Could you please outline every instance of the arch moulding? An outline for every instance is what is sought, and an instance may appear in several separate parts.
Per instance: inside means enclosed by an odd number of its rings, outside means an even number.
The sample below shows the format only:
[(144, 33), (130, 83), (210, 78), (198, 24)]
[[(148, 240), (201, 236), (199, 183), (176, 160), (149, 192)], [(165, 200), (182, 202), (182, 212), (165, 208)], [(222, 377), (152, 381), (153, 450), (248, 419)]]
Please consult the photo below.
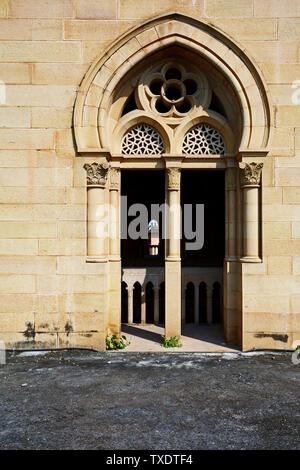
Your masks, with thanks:
[(173, 13), (154, 18), (127, 32), (114, 42), (106, 52), (93, 63), (83, 80), (77, 95), (74, 112), (74, 130), (76, 143), (79, 154), (102, 154), (111, 155), (114, 151), (113, 146), (109, 141), (106, 130), (108, 115), (114, 90), (123, 77), (138, 64), (149, 56), (168, 47), (180, 47), (194, 52), (206, 59), (212, 66), (217, 68), (231, 85), (235, 92), (239, 101), (242, 120), (242, 133), (237, 154), (241, 156), (260, 157), (267, 155), (272, 127), (269, 99), (266, 86), (261, 73), (253, 61), (241, 46), (218, 29), (205, 23), (177, 13)]

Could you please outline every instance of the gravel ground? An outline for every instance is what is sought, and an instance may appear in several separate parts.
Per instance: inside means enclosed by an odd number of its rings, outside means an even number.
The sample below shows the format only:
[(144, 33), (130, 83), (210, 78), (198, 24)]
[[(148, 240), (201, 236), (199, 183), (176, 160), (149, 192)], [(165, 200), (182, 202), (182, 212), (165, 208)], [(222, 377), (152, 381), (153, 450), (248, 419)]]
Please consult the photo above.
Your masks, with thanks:
[(186, 353), (131, 353), (80, 351), (56, 351), (45, 353), (10, 353), (7, 358), (7, 365), (0, 365), (0, 449), (105, 449), (154, 450), (163, 449), (186, 450), (209, 449), (300, 449), (300, 365), (294, 365), (291, 361), (291, 353), (236, 353), (214, 354)]

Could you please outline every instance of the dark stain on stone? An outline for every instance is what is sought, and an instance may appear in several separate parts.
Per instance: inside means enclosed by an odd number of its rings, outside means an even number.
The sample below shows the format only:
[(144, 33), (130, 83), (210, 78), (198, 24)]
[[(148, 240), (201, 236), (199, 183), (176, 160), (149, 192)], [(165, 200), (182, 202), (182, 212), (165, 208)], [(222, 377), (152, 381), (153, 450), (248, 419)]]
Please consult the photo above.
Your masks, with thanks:
[(27, 327), (23, 334), (29, 341), (29, 339), (33, 339), (34, 340), (36, 334), (34, 325), (30, 322), (26, 323), (26, 325)]
[(40, 325), (40, 329), (41, 328), (45, 329), (49, 327), (49, 324), (47, 323), (41, 323)]
[(68, 337), (71, 331), (72, 332), (73, 332), (73, 328), (70, 322), (68, 320), (65, 325), (65, 331), (67, 335)]
[[(34, 343), (34, 349), (38, 350), (39, 349), (51, 349), (56, 347), (56, 343), (54, 340), (53, 342), (49, 341), (43, 341), (35, 340), (31, 342), (25, 341), (19, 341), (14, 343), (14, 349), (19, 350), (33, 350), (32, 344), (33, 345)], [(38, 332), (37, 335), (39, 335)]]
[(275, 341), (280, 341), (286, 343), (287, 343), (289, 335), (273, 334), (258, 333), (254, 336), (257, 338), (263, 338), (270, 337)]

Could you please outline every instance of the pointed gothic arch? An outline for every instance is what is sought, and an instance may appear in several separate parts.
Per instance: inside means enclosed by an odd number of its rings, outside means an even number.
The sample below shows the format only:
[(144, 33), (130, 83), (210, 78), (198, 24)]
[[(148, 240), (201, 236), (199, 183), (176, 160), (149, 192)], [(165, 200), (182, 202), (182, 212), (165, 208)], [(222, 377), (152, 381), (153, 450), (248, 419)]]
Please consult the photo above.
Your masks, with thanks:
[[(149, 20), (120, 37), (89, 69), (78, 91), (74, 112), (74, 132), (78, 153), (85, 157), (84, 167), (87, 171), (87, 262), (108, 263), (107, 322), (106, 329), (115, 333), (120, 330), (121, 288), (116, 280), (121, 280), (120, 219), (120, 172), (126, 169), (165, 169), (165, 200), (170, 204), (180, 205), (180, 181), (181, 169), (208, 169), (225, 170), (225, 244), (223, 296), (225, 339), (230, 343), (243, 343), (243, 293), (240, 284), (244, 271), (243, 263), (258, 263), (262, 262), (261, 198), (260, 194), (262, 159), (267, 156), (272, 124), (267, 88), (259, 69), (240, 46), (222, 32), (208, 24), (177, 13), (172, 13)], [(181, 319), (181, 267), (180, 248), (175, 229), (170, 233), (164, 264), (165, 295), (160, 291), (159, 306), (164, 302), (165, 328), (166, 336), (180, 335)], [(136, 285), (134, 303), (129, 292), (128, 301), (128, 319), (145, 318), (144, 302), (139, 302), (142, 293)], [(139, 140), (142, 148), (150, 141), (147, 151), (132, 153), (138, 144), (134, 141), (135, 133), (150, 133)], [(99, 222), (109, 225), (109, 238), (101, 239), (96, 229)], [(102, 206), (109, 200), (109, 216), (100, 221)], [(128, 137), (129, 154), (121, 149), (124, 136)], [(209, 288), (206, 292), (207, 307), (211, 305)], [(178, 231), (180, 218), (176, 217), (175, 226)], [(249, 205), (255, 207), (253, 214), (248, 210)], [(155, 77), (160, 80), (157, 92)], [(91, 162), (89, 157), (97, 158), (98, 162)], [(190, 131), (197, 129), (197, 136)], [(184, 149), (183, 142), (189, 149)]]
[[(247, 150), (266, 150), (269, 144), (272, 122), (267, 88), (259, 69), (240, 46), (218, 29), (205, 23), (177, 13), (173, 13), (154, 18), (129, 31), (116, 40), (106, 52), (93, 63), (83, 80), (77, 95), (74, 113), (74, 131), (78, 152), (83, 154), (96, 153), (118, 153), (111, 141), (107, 126), (109, 121), (113, 117), (110, 113), (114, 92), (124, 77), (148, 58), (171, 47), (175, 47), (196, 54), (207, 62), (215, 71), (219, 71), (227, 83), (234, 91), (238, 99), (241, 118), (241, 133), (237, 149), (230, 149), (229, 153)], [(170, 146), (166, 145), (166, 152), (172, 153)], [(124, 102), (128, 98), (130, 89), (124, 96)], [(226, 129), (230, 133), (230, 125)]]

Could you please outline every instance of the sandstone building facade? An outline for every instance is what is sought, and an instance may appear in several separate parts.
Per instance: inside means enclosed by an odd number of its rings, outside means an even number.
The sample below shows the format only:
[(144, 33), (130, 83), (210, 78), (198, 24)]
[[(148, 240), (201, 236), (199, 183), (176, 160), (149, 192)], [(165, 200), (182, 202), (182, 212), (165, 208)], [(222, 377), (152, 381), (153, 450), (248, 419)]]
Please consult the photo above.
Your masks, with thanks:
[[(132, 322), (139, 308), (141, 321), (160, 321), (161, 309), (167, 336), (180, 336), (182, 322), (213, 321), (218, 304), (226, 341), (244, 350), (255, 348), (291, 349), (300, 336), (300, 4), (296, 0), (138, 0), (0, 0), (0, 220), (0, 339), (9, 348), (44, 348), (89, 347), (104, 349), (106, 334), (120, 332), (122, 310), (126, 322)], [(156, 262), (135, 253), (136, 245), (121, 241), (121, 194), (133, 198), (138, 188), (146, 201), (165, 202), (175, 207), (183, 202), (205, 201), (211, 209), (204, 240), (214, 240), (206, 255), (185, 253), (179, 236), (181, 221), (176, 210), (167, 214), (170, 231)], [(140, 306), (136, 302), (137, 294), (141, 296)]]

